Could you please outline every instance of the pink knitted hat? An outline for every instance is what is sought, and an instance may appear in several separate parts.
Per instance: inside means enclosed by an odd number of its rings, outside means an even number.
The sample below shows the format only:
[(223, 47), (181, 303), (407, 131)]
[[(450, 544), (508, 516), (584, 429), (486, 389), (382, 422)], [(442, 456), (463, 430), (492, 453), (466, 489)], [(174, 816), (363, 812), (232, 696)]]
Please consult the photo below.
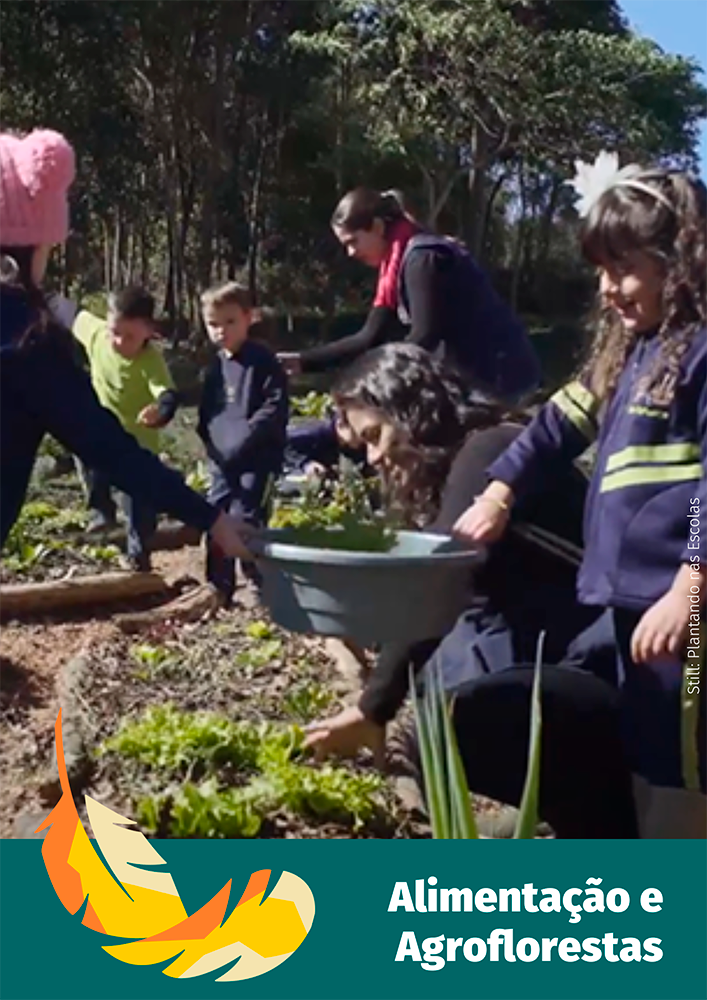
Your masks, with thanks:
[(67, 238), (69, 225), (67, 193), (75, 175), (75, 158), (73, 149), (61, 134), (48, 130), (36, 130), (23, 137), (5, 133), (0, 134), (0, 244), (6, 247), (61, 243)]

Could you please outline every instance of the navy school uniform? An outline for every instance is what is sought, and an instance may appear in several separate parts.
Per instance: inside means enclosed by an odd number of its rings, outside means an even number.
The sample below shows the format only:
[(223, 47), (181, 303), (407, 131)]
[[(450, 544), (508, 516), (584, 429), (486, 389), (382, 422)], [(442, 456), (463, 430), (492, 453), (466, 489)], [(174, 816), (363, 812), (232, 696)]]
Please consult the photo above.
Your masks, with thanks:
[[(581, 519), (586, 491), (586, 478), (571, 466), (547, 483), (544, 495), (529, 498), (513, 509), (513, 529), (487, 551), (484, 565), (476, 570), (470, 583), (467, 607), (447, 636), (416, 644), (401, 642), (384, 646), (359, 704), (365, 715), (382, 725), (392, 719), (408, 693), (410, 662), (419, 671), (432, 656), (440, 671), (444, 688), (452, 692), (481, 675), (503, 672), (515, 664), (534, 663), (539, 636), (545, 631), (544, 662), (570, 661), (614, 682), (614, 658), (607, 664), (606, 647), (614, 642), (605, 627), (593, 628), (602, 610), (580, 606), (576, 599), (576, 573), (581, 554)], [(456, 456), (443, 489), (439, 512), (427, 529), (447, 534), (485, 484), (485, 469), (516, 438), (521, 428), (516, 424), (506, 423), (472, 433)]]
[(313, 462), (328, 468), (335, 466), (339, 460), (340, 448), (333, 417), (318, 419), (313, 419), (292, 424), (287, 429), (287, 440), (285, 456), (285, 467), (288, 472), (303, 472), (308, 464)]
[[(701, 782), (705, 787), (705, 706), (703, 682), (697, 716), (691, 720), (682, 707), (683, 666), (671, 658), (649, 664), (635, 664), (630, 657), (630, 638), (643, 613), (668, 592), (681, 565), (705, 558), (704, 539), (701, 554), (687, 531), (691, 510), (707, 511), (707, 336), (703, 330), (693, 339), (682, 361), (674, 392), (648, 390), (661, 345), (657, 335), (642, 337), (634, 348), (599, 426), (597, 401), (581, 382), (573, 382), (556, 393), (526, 430), (489, 469), (489, 476), (507, 483), (518, 497), (541, 487), (547, 477), (580, 455), (596, 438), (597, 456), (584, 516), (585, 553), (578, 579), (578, 595), (583, 604), (609, 607), (617, 636), (622, 674), (626, 739), (634, 769), (654, 784), (677, 787), (683, 783), (682, 736), (699, 745)], [(685, 734), (685, 725), (696, 726), (697, 732)]]
[(494, 288), (488, 276), (463, 246), (455, 241), (428, 233), (418, 233), (409, 240), (403, 255), (398, 276), (398, 308), (374, 305), (363, 328), (355, 334), (302, 352), (301, 365), (304, 372), (318, 372), (349, 363), (364, 352), (383, 344), (404, 339), (439, 357), (458, 371), (469, 385), (494, 398), (513, 404), (533, 392), (541, 382), (541, 370), (529, 336), (521, 320)]
[[(269, 486), (281, 471), (285, 446), (289, 406), (286, 375), (273, 354), (263, 345), (247, 340), (235, 355), (222, 350), (217, 353), (206, 372), (199, 411), (198, 432), (206, 447), (210, 480), (209, 501), (257, 528), (266, 522)], [(235, 564), (209, 545), (207, 564), (207, 577), (229, 600), (235, 588)]]
[(344, 456), (362, 468), (366, 468), (366, 447), (350, 448), (342, 445), (337, 434), (335, 416), (326, 418), (309, 420), (289, 425), (287, 431), (287, 443), (285, 455), (285, 469), (289, 472), (303, 472), (309, 463), (316, 463), (332, 470), (338, 465), (340, 458)]
[[(358, 704), (365, 716), (382, 725), (394, 717), (409, 689), (411, 664), (423, 685), (431, 665), (437, 668), (444, 689), (453, 695), (455, 731), (469, 786), (475, 791), (508, 803), (519, 804), (526, 770), (533, 668), (540, 634), (545, 633), (542, 682), (543, 738), (540, 812), (561, 837), (633, 837), (637, 835), (629, 771), (623, 756), (616, 707), (615, 674), (616, 661), (613, 628), (599, 609), (579, 605), (575, 596), (577, 566), (581, 557), (581, 522), (587, 485), (585, 476), (569, 464), (547, 479), (543, 495), (530, 496), (513, 508), (511, 531), (487, 551), (485, 564), (472, 575), (466, 610), (446, 636), (417, 644), (393, 643), (384, 646)], [(486, 470), (521, 431), (517, 425), (503, 424), (473, 433), (456, 456), (445, 483), (438, 515), (428, 529), (447, 533), (486, 483)]]
[(398, 278), (398, 317), (405, 327), (412, 327), (412, 340), (441, 357), (464, 376), (470, 385), (498, 399), (514, 404), (538, 388), (541, 380), (539, 363), (524, 324), (494, 288), (489, 277), (464, 246), (453, 240), (428, 233), (419, 233), (411, 238), (404, 251)]

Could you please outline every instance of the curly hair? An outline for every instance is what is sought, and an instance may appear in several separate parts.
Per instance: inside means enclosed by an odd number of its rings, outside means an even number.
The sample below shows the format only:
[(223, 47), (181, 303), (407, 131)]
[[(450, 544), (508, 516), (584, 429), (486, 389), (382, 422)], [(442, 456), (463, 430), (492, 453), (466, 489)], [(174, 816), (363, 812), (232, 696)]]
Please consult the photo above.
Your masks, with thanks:
[(504, 411), (492, 401), (471, 396), (469, 389), (459, 377), (421, 348), (411, 344), (393, 343), (368, 351), (341, 375), (331, 393), (340, 413), (353, 406), (370, 408), (392, 423), (401, 432), (406, 462), (394, 466), (382, 475), (388, 504), (408, 524), (420, 526), (433, 519), (438, 510), (442, 491), (454, 458), (471, 432), (495, 425), (503, 418)]
[[(629, 253), (638, 251), (649, 254), (664, 263), (664, 279), (662, 291), (663, 318), (659, 332), (661, 347), (654, 369), (649, 376), (648, 391), (667, 388), (666, 403), (672, 399), (684, 354), (697, 333), (707, 325), (707, 314), (705, 224), (707, 213), (707, 190), (699, 179), (683, 173), (660, 169), (637, 170), (628, 182), (607, 189), (592, 208), (582, 231), (582, 250), (586, 260), (599, 267), (622, 261)], [(581, 373), (599, 400), (606, 401), (611, 397), (627, 359), (636, 342), (637, 334), (626, 330), (612, 310), (600, 309), (596, 334)], [(663, 198), (652, 197), (644, 186), (655, 189)], [(632, 187), (630, 181), (635, 181), (643, 187)]]

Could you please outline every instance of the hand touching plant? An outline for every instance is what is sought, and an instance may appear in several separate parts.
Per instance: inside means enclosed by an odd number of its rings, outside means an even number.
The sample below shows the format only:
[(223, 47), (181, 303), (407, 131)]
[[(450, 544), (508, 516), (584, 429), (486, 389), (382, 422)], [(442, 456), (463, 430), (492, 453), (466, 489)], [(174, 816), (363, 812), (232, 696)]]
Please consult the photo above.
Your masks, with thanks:
[(373, 752), (376, 765), (382, 768), (385, 757), (385, 728), (366, 718), (359, 706), (350, 706), (329, 719), (319, 720), (308, 725), (305, 729), (307, 735), (304, 746), (314, 750), (316, 758), (320, 760), (330, 755), (339, 756), (355, 756), (358, 750), (364, 747), (370, 748)]

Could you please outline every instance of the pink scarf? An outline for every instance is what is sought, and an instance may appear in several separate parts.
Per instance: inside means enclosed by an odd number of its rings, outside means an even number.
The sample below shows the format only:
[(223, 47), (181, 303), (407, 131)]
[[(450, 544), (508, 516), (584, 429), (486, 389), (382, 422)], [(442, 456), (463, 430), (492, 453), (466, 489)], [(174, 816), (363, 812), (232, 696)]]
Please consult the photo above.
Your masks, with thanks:
[(392, 224), (388, 237), (388, 249), (379, 269), (378, 280), (373, 306), (378, 307), (382, 306), (396, 311), (398, 304), (398, 276), (403, 255), (408, 242), (419, 230), (418, 226), (406, 217)]

